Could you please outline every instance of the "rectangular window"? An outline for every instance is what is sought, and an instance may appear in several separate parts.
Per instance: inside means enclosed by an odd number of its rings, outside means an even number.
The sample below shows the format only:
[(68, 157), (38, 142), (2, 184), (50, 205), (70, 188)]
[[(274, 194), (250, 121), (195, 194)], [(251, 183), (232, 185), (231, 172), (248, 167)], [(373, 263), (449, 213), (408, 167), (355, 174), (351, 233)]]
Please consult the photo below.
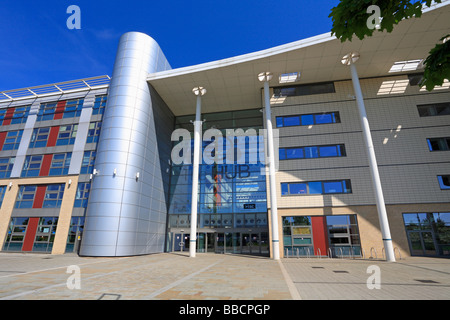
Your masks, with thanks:
[(334, 145), (314, 146), (304, 147), (282, 148), (279, 149), (279, 160), (296, 159), (314, 158), (331, 157), (341, 157), (346, 156), (345, 146), (340, 144), (338, 145)]
[(73, 124), (73, 125), (60, 126), (58, 136), (56, 143), (56, 146), (68, 145), (72, 145), (74, 144), (78, 128), (78, 125)]
[(31, 209), (33, 206), (34, 198), (36, 193), (37, 187), (37, 186), (33, 185), (35, 186), (28, 185), (30, 186), (25, 186), (21, 185), (19, 189), (15, 205), (16, 210), (17, 209)]
[(32, 136), (30, 140), (29, 148), (35, 148), (46, 147), (50, 131), (50, 127), (47, 127), (43, 128), (34, 128)]
[(298, 115), (290, 116), (281, 116), (276, 118), (276, 123), (277, 127), (303, 126), (326, 124), (341, 123), (340, 119), (339, 112), (323, 112), (325, 113), (311, 114)]
[(334, 82), (330, 82), (328, 83), (322, 83), (312, 84), (300, 85), (280, 87), (274, 87), (273, 89), (275, 98), (276, 97), (300, 96), (318, 94), (331, 93), (335, 92)]
[(97, 143), (100, 134), (101, 126), (101, 122), (91, 122), (89, 126), (89, 128), (86, 143)]
[(281, 183), (281, 188), (282, 196), (287, 195), (303, 195), (324, 194), (335, 194), (352, 193), (352, 190), (350, 180), (346, 180), (324, 181), (306, 182), (300, 183)]
[(445, 102), (447, 103), (437, 103), (433, 104), (419, 105), (417, 106), (419, 114), (420, 117), (437, 116), (450, 115), (450, 102)]
[(107, 99), (107, 95), (104, 95), (100, 96), (96, 96), (94, 104), (92, 114), (95, 115), (99, 114), (103, 114), (106, 106)]
[(66, 118), (80, 117), (82, 109), (83, 105), (84, 99), (76, 99), (78, 100), (73, 100), (67, 101), (63, 115), (64, 120)]
[(81, 208), (87, 208), (87, 204), (89, 196), (90, 187), (90, 183), (82, 182), (84, 183), (78, 183), (77, 191), (75, 200), (74, 205), (74, 207)]
[(37, 121), (40, 121), (53, 120), (55, 112), (56, 112), (57, 103), (55, 102), (51, 102), (53, 103), (45, 103), (41, 104), (39, 109), (37, 117)]
[(438, 179), (440, 187), (443, 190), (450, 190), (450, 175), (441, 175), (437, 177), (439, 178)]
[(30, 109), (31, 106), (24, 106), (22, 107), (16, 107), (12, 116), (11, 124), (18, 124), (25, 123), (27, 119)]
[(30, 155), (28, 156), (27, 156), (24, 162), (24, 165), (22, 170), (21, 177), (38, 177), (40, 172), (41, 167), (43, 158), (43, 155)]
[(81, 167), (80, 174), (92, 174), (93, 172), (94, 165), (95, 161), (96, 153), (95, 151), (85, 151), (84, 154)]
[(69, 170), (72, 153), (63, 153), (61, 154), (54, 154), (52, 160), (49, 172), (49, 176), (56, 176), (67, 175)]
[(44, 208), (60, 208), (64, 194), (65, 184), (56, 184), (54, 185), (48, 185), (46, 191), (44, 198), (43, 207)]
[(14, 164), (15, 158), (13, 157), (11, 158), (0, 158), (0, 178), (9, 178)]
[(5, 140), (2, 149), (2, 151), (9, 150), (17, 150), (19, 147), (23, 132), (23, 130), (18, 130), (20, 131), (11, 131), (7, 132)]
[(446, 151), (450, 150), (450, 139), (449, 137), (445, 137), (443, 138), (428, 138), (427, 140), (429, 148), (429, 151)]

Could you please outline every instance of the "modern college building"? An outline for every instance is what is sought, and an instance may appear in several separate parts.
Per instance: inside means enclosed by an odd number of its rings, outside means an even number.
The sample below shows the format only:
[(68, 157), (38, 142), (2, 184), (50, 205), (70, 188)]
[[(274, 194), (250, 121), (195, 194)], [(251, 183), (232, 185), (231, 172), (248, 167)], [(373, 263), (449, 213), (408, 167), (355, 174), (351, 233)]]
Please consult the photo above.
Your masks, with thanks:
[[(391, 241), (396, 256), (450, 256), (450, 82), (429, 92), (418, 87), (423, 71), (423, 62), (430, 50), (449, 31), (450, 5), (446, 1), (429, 9), (419, 18), (402, 21), (391, 33), (377, 32), (370, 38), (342, 43), (328, 33), (255, 53), (173, 70), (157, 43), (146, 34), (131, 32), (121, 36), (112, 75), (0, 92), (0, 251), (5, 252), (39, 252), (57, 254), (75, 252), (83, 256), (124, 256), (188, 250), (195, 244), (197, 252), (273, 255), (275, 247), (279, 256), (328, 256), (381, 257), (385, 255), (383, 241)], [(173, 137), (173, 132), (193, 132), (199, 119), (204, 133), (214, 127), (224, 138), (200, 137), (203, 154), (213, 141), (223, 140), (226, 160), (215, 150), (212, 164), (201, 157), (196, 180), (196, 162), (174, 163), (172, 151), (183, 141)], [(358, 107), (360, 102), (355, 83), (360, 85), (377, 162), (376, 169), (370, 159)], [(387, 240), (380, 227), (379, 210), (372, 174), (378, 170), (391, 238)], [(360, 59), (349, 67), (340, 62), (349, 52)], [(267, 89), (257, 76), (268, 71), (273, 76)], [(226, 137), (227, 130), (242, 129), (247, 136)], [(276, 171), (272, 172), (266, 164), (271, 155), (276, 161)], [(271, 122), (274, 135), (259, 135), (261, 129), (267, 129)], [(196, 242), (191, 239), (191, 220), (196, 222)], [(195, 97), (194, 87), (205, 87), (206, 94)], [(201, 100), (201, 113), (196, 120), (196, 103)], [(267, 149), (271, 142), (276, 146), (272, 155)], [(184, 145), (195, 148), (194, 140)], [(268, 93), (270, 106), (264, 102)]]

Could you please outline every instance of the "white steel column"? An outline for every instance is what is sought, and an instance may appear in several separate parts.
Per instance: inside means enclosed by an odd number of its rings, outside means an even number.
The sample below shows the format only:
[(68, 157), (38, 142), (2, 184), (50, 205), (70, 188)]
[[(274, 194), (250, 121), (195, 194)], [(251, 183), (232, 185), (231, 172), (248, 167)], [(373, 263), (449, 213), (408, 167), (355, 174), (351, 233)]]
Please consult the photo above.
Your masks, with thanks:
[(271, 215), (272, 250), (272, 256), (274, 260), (280, 260), (279, 245), (278, 223), (277, 202), (276, 186), (275, 173), (275, 159), (273, 137), (273, 133), (271, 117), (269, 86), (269, 82), (272, 78), (273, 74), (269, 72), (259, 73), (258, 77), (259, 81), (264, 82), (264, 104), (266, 120), (267, 140), (269, 163), (269, 173), (270, 193)]
[(355, 64), (354, 64), (359, 58), (359, 53), (350, 53), (343, 58), (342, 63), (350, 66), (351, 75), (357, 103), (359, 111), (362, 129), (368, 157), (369, 161), (369, 166), (373, 184), (379, 220), (387, 261), (391, 262), (395, 262), (395, 257), (387, 215), (385, 202), (383, 194), (379, 172), (370, 129), (359, 80)]
[(207, 90), (202, 87), (197, 87), (193, 89), (193, 93), (197, 96), (196, 113), (196, 117), (194, 123), (194, 140), (193, 163), (192, 193), (191, 204), (190, 236), (189, 251), (189, 257), (196, 257), (196, 248), (197, 226), (198, 195), (199, 172), (199, 168), (201, 148), (200, 148), (202, 128), (201, 113), (201, 96), (205, 95)]

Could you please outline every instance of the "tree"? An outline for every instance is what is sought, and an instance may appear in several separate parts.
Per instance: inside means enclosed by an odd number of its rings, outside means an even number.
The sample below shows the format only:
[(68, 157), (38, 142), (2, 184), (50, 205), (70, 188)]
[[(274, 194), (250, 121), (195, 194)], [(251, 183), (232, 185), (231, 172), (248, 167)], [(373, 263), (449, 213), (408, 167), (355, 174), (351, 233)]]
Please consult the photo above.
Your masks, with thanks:
[[(330, 17), (332, 18), (333, 23), (331, 31), (335, 36), (343, 42), (347, 40), (351, 41), (354, 34), (361, 40), (367, 36), (371, 36), (376, 31), (386, 31), (390, 33), (398, 23), (404, 19), (408, 19), (412, 17), (421, 18), (423, 5), (430, 6), (433, 0), (423, 0), (419, 1), (409, 0), (395, 0), (391, 1), (381, 0), (341, 0), (337, 6), (331, 9)], [(445, 39), (450, 39), (450, 33), (439, 40), (443, 43), (438, 43), (429, 53), (429, 55), (424, 62), (425, 67), (423, 77), (419, 84), (420, 87), (425, 86), (429, 92), (436, 86), (442, 85), (445, 79), (450, 79), (450, 40), (445, 42)], [(375, 6), (379, 12), (375, 11), (375, 15), (368, 15), (371, 11), (367, 9), (371, 6)], [(380, 18), (376, 23), (368, 24), (373, 17)], [(434, 0), (439, 4), (443, 0)]]

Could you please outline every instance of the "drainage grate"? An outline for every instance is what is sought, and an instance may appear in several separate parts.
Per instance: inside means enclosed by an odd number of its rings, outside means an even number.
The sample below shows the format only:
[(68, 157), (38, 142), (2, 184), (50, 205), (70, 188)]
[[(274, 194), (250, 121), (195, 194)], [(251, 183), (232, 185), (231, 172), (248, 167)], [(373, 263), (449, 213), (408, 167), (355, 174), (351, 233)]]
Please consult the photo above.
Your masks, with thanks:
[(324, 269), (324, 267), (314, 266), (311, 267), (314, 269)]
[(423, 283), (435, 283), (437, 284), (440, 283), (432, 280), (417, 279), (413, 279), (416, 281)]
[(334, 273), (348, 273), (348, 271), (337, 270), (333, 270)]

